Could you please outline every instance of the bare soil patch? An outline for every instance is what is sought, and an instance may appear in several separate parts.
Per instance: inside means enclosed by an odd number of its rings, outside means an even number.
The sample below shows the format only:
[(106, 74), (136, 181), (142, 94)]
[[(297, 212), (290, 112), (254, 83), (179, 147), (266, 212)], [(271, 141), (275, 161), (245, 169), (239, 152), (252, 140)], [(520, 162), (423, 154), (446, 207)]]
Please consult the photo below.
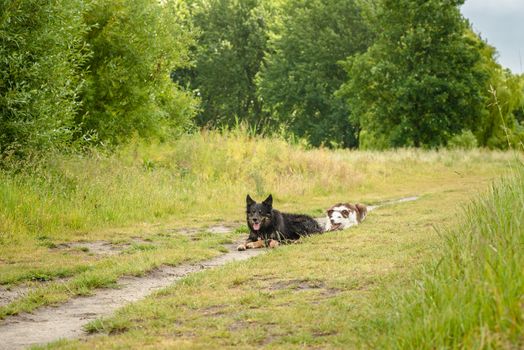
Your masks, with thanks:
[(33, 287), (29, 285), (22, 285), (20, 286), (15, 286), (7, 288), (2, 286), (0, 286), (0, 306), (4, 306), (19, 298), (23, 297), (28, 294), (28, 293)]
[(180, 234), (193, 235), (197, 233), (203, 232), (207, 232), (215, 234), (223, 234), (232, 232), (234, 229), (234, 227), (226, 225), (215, 225), (217, 226), (213, 226), (206, 228), (186, 228), (178, 230), (172, 231)]
[(61, 243), (56, 245), (52, 250), (76, 250), (97, 255), (108, 256), (114, 255), (118, 254), (126, 248), (129, 247), (129, 244), (114, 244), (110, 242), (106, 241), (96, 241), (92, 242), (75, 242)]

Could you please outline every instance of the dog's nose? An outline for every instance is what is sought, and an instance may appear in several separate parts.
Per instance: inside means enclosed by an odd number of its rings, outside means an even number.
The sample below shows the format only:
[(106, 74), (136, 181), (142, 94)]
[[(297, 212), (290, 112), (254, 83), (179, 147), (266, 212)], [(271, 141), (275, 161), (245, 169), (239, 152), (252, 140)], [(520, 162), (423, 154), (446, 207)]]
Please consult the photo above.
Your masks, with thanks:
[(257, 223), (258, 221), (258, 219), (256, 218), (254, 218), (252, 219), (253, 223)]

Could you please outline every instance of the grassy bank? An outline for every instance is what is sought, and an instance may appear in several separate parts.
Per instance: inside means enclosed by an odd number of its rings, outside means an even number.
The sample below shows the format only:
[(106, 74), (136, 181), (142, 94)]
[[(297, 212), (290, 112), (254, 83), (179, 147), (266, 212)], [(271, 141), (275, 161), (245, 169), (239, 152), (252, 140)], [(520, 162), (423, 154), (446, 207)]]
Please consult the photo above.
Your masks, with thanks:
[(324, 150), (306, 152), (298, 147), (293, 147), (278, 139), (253, 139), (240, 132), (231, 134), (209, 133), (187, 136), (172, 144), (139, 145), (135, 144), (119, 150), (116, 154), (106, 155), (95, 152), (80, 156), (56, 156), (33, 163), (16, 173), (0, 172), (0, 228), (3, 243), (40, 236), (63, 240), (74, 239), (107, 227), (123, 226), (140, 222), (155, 223), (173, 218), (178, 222), (192, 224), (227, 219), (238, 219), (237, 215), (247, 192), (259, 197), (271, 191), (287, 201), (304, 197), (324, 196), (361, 184), (361, 178), (349, 163), (340, 161), (339, 157)]

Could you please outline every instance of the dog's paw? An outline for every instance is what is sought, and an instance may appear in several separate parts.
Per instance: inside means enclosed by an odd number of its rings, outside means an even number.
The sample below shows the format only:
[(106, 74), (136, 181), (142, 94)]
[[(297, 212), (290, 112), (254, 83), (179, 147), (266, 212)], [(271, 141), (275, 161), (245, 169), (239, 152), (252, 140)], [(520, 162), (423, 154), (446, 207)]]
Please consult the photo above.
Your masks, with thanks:
[(264, 242), (263, 240), (259, 240), (255, 242), (250, 242), (245, 245), (247, 249), (252, 249), (263, 248), (264, 246)]
[(279, 242), (276, 240), (270, 240), (269, 244), (269, 248), (275, 248), (279, 246)]
[(246, 250), (246, 246), (245, 244), (241, 244), (237, 246), (237, 250), (240, 251), (244, 251)]

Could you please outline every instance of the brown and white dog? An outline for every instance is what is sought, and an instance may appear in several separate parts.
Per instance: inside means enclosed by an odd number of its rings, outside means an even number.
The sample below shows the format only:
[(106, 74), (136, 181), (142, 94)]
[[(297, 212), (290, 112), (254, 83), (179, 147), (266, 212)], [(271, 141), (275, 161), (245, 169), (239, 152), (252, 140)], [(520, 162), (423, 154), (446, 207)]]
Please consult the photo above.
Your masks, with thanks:
[(326, 219), (325, 232), (340, 230), (342, 230), (352, 226), (357, 225), (362, 222), (365, 218), (367, 214), (367, 209), (366, 205), (358, 203), (354, 204), (346, 203), (338, 203), (327, 210), (326, 215)]

